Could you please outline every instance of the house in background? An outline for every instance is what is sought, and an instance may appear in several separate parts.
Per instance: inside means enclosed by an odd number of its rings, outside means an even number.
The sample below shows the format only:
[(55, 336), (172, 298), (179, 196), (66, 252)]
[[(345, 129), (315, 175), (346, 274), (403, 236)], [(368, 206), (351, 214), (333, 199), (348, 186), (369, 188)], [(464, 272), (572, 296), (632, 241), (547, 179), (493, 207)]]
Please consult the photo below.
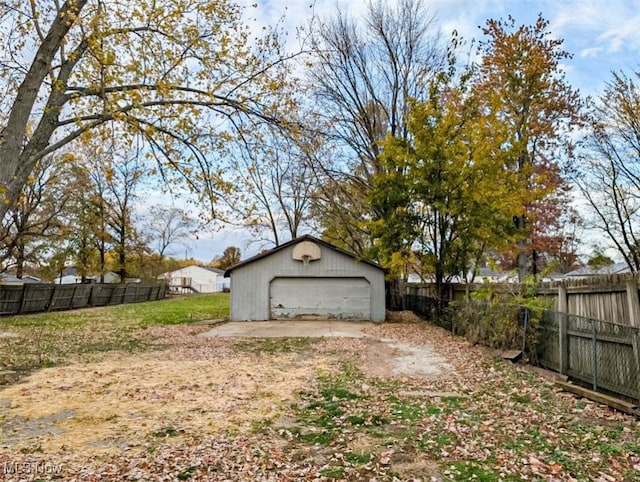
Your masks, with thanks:
[(6, 273), (2, 273), (4, 274), (0, 274), (0, 284), (20, 285), (27, 284), (42, 283), (41, 279), (37, 277), (29, 275), (26, 275), (21, 278), (18, 278), (14, 275)]
[(629, 266), (624, 262), (619, 262), (595, 269), (589, 266), (578, 269), (566, 274), (566, 278), (572, 279), (583, 278), (587, 278), (595, 276), (604, 276), (608, 275), (629, 273), (630, 271)]
[[(79, 275), (75, 266), (64, 270), (61, 276), (56, 277), (52, 282), (56, 284), (78, 284), (82, 283), (82, 276)], [(104, 283), (120, 283), (120, 276), (113, 272), (109, 271), (104, 274)], [(85, 276), (86, 283), (100, 283), (100, 275)]]
[(164, 279), (169, 284), (169, 288), (175, 292), (184, 292), (207, 293), (222, 292), (229, 288), (229, 280), (224, 278), (224, 271), (210, 267), (196, 265), (192, 265), (170, 272), (165, 273), (159, 276), (158, 279)]

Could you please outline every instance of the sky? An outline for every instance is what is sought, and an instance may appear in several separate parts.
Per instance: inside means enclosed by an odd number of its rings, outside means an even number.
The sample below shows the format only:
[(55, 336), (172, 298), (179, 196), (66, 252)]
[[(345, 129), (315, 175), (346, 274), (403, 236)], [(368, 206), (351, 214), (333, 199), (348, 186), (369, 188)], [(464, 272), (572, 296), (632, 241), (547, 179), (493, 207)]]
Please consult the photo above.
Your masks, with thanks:
[[(623, 71), (628, 74), (640, 68), (640, 0), (447, 0), (422, 0), (444, 37), (449, 37), (454, 30), (466, 40), (479, 39), (483, 36), (479, 27), (484, 25), (487, 19), (500, 19), (512, 15), (518, 24), (533, 25), (539, 13), (550, 22), (549, 29), (553, 36), (564, 39), (564, 49), (574, 56), (562, 65), (568, 83), (585, 95), (596, 97), (601, 94), (613, 71)], [(360, 17), (366, 9), (367, 0), (297, 0), (239, 0), (240, 4), (257, 6), (250, 9), (248, 20), (257, 29), (264, 25), (274, 25), (281, 20), (292, 47), (296, 45), (296, 28), (306, 23), (314, 13), (322, 18), (336, 11), (336, 7), (356, 17)], [(188, 256), (204, 261), (209, 261), (230, 245), (238, 246), (245, 257), (255, 254), (260, 248), (259, 244), (251, 243), (251, 234), (239, 229), (224, 229), (216, 233), (203, 233), (184, 251)]]

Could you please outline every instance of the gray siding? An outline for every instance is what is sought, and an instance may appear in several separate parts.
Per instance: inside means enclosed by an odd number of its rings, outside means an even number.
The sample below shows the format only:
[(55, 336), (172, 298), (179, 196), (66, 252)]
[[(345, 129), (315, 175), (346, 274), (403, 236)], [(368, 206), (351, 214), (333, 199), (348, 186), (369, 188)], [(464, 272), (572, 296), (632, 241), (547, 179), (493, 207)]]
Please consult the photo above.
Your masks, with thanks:
[(315, 316), (319, 315), (334, 319), (344, 319), (369, 320), (371, 315), (371, 294), (370, 283), (364, 278), (342, 278), (297, 277), (293, 278), (276, 278), (271, 282), (270, 291), (270, 314), (273, 319), (289, 319), (307, 315)]
[(371, 298), (370, 315), (372, 321), (385, 321), (385, 300), (384, 271), (366, 263), (357, 262), (352, 258), (325, 246), (321, 246), (322, 256), (320, 260), (310, 262), (307, 267), (300, 261), (292, 260), (291, 256), (296, 243), (247, 265), (236, 268), (231, 273), (231, 319), (235, 321), (248, 320), (267, 320), (270, 316), (270, 284), (275, 278), (304, 277), (331, 278), (331, 277), (364, 278), (369, 282), (371, 289)]

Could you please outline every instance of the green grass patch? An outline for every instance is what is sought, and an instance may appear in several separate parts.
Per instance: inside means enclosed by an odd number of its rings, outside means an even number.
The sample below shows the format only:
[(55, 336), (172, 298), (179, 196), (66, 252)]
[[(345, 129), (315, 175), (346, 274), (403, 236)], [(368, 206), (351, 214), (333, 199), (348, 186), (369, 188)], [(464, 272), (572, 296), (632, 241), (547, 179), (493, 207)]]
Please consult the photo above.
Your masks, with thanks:
[(332, 479), (340, 479), (344, 477), (344, 469), (339, 467), (334, 467), (336, 468), (329, 468), (323, 469), (320, 471), (320, 475), (327, 478)]
[(319, 340), (306, 337), (293, 337), (289, 338), (258, 338), (246, 340), (237, 343), (233, 346), (237, 350), (252, 353), (266, 353), (270, 354), (283, 353), (303, 353), (309, 350), (313, 343), (315, 343)]
[(345, 454), (345, 461), (355, 464), (367, 464), (371, 459), (371, 453), (355, 453), (351, 452)]
[(195, 473), (197, 469), (198, 468), (194, 466), (190, 466), (188, 467), (177, 474), (177, 479), (182, 481), (191, 479), (192, 477)]
[(456, 461), (451, 464), (448, 469), (448, 473), (445, 471), (446, 480), (462, 481), (495, 482), (510, 480), (521, 480), (519, 479), (510, 479), (501, 477), (499, 473), (484, 467), (480, 463), (473, 461)]
[(226, 318), (229, 313), (229, 294), (196, 295), (149, 302), (86, 309), (63, 312), (56, 312), (0, 318), (0, 332), (9, 332), (12, 336), (0, 339), (0, 365), (10, 369), (25, 370), (47, 366), (63, 365), (75, 356), (114, 351), (139, 352), (150, 348), (150, 339), (140, 335), (144, 329), (152, 326), (180, 324), (209, 319)]
[(455, 434), (448, 432), (443, 428), (435, 434), (431, 435), (425, 434), (419, 442), (418, 445), (418, 449), (423, 452), (434, 454), (435, 458), (437, 458), (441, 449), (450, 446), (455, 445), (457, 438)]
[(421, 403), (398, 402), (391, 404), (391, 412), (395, 418), (405, 421), (417, 421), (426, 418), (440, 415), (443, 410), (443, 408), (436, 405)]

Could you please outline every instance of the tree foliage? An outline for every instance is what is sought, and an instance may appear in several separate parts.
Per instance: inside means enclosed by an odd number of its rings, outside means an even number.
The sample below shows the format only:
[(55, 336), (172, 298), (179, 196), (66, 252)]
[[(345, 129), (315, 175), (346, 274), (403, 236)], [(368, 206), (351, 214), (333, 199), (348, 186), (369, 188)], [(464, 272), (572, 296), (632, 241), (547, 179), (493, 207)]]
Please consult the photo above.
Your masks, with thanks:
[(0, 219), (16, 199), (40, 159), (76, 140), (91, 137), (96, 128), (107, 125), (121, 137), (137, 136), (145, 141), (146, 154), (155, 158), (159, 172), (168, 180), (186, 182), (201, 194), (203, 200), (214, 203), (219, 195), (219, 175), (205, 154), (215, 150), (254, 122), (275, 122), (280, 104), (288, 101), (280, 95), (287, 78), (281, 70), (283, 57), (277, 33), (267, 31), (265, 37), (254, 39), (242, 20), (242, 9), (230, 1), (164, 0), (125, 2), (118, 0), (36, 0), (28, 2), (13, 0), (0, 5), (0, 39), (7, 53), (0, 67), (0, 86), (4, 94), (0, 104), (7, 115), (0, 119), (0, 183), (1, 187)]
[(439, 287), (456, 275), (464, 277), (474, 265), (487, 247), (499, 247), (512, 235), (510, 210), (519, 193), (515, 172), (505, 169), (505, 154), (500, 148), (507, 130), (495, 130), (482, 114), (478, 100), (467, 92), (464, 82), (457, 85), (443, 77), (443, 81), (433, 83), (429, 100), (411, 104), (408, 126), (410, 142), (388, 136), (381, 159), (386, 165), (385, 173), (377, 176), (371, 199), (372, 205), (379, 215), (371, 222), (371, 231), (375, 241), (374, 248), (395, 276), (415, 256), (421, 269), (421, 277), (431, 277)]
[(222, 255), (216, 258), (212, 262), (213, 266), (219, 269), (225, 270), (230, 267), (240, 263), (241, 259), (241, 250), (237, 247), (233, 246), (229, 246), (223, 251)]
[(484, 107), (493, 118), (494, 125), (504, 126), (509, 130), (503, 147), (510, 157), (510, 165), (519, 175), (524, 187), (521, 197), (513, 209), (514, 222), (521, 231), (517, 263), (521, 280), (528, 274), (535, 274), (535, 252), (545, 248), (547, 230), (557, 233), (557, 214), (563, 210), (567, 185), (561, 171), (561, 163), (571, 158), (570, 132), (582, 123), (580, 96), (565, 81), (560, 63), (571, 57), (569, 53), (562, 49), (563, 40), (553, 36), (548, 28), (549, 24), (540, 14), (534, 26), (523, 25), (516, 27), (515, 19), (510, 16), (505, 20), (488, 20), (482, 31), (486, 38), (479, 45), (480, 62), (475, 72), (474, 82), (478, 97), (485, 100)]
[(72, 170), (68, 159), (60, 159), (49, 156), (38, 162), (34, 171), (23, 188), (18, 199), (10, 208), (0, 229), (0, 265), (3, 270), (15, 268), (17, 278), (22, 278), (26, 264), (38, 265), (52, 248), (68, 234), (70, 227), (66, 222), (65, 215), (75, 186), (70, 182)]

